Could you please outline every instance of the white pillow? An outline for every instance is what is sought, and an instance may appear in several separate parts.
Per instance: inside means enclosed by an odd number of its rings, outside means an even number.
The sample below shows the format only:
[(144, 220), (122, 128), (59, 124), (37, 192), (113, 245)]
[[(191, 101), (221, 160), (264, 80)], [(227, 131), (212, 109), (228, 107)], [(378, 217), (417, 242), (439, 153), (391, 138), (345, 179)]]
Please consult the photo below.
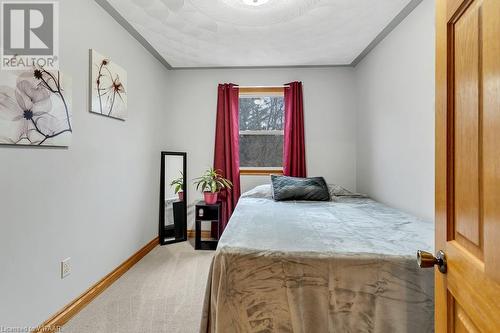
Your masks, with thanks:
[(272, 199), (273, 197), (271, 184), (266, 184), (264, 185), (260, 185), (242, 194), (241, 197), (256, 198), (267, 198)]

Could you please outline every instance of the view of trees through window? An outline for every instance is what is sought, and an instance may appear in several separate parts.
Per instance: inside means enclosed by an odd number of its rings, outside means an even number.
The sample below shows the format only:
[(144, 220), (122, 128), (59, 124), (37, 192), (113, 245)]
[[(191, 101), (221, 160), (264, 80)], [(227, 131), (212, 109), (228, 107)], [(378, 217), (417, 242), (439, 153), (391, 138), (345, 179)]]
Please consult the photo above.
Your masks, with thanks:
[(240, 96), (239, 102), (240, 152), (240, 167), (282, 167), (283, 151), (284, 108), (284, 100), (282, 96)]

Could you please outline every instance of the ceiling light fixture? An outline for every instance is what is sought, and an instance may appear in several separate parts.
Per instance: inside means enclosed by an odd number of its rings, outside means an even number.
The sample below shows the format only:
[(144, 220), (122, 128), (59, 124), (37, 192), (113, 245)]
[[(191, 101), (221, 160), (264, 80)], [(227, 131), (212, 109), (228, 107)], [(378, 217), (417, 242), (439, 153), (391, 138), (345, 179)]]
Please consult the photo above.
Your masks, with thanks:
[(252, 6), (259, 6), (263, 5), (268, 2), (270, 1), (268, 0), (242, 0), (244, 4)]

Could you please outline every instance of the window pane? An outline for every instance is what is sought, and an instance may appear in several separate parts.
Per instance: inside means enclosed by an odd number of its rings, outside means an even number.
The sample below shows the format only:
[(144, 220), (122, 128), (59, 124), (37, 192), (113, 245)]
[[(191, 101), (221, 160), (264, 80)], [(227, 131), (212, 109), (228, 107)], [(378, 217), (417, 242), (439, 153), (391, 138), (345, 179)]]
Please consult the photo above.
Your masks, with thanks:
[(282, 96), (261, 96), (259, 97), (240, 97), (239, 102), (239, 124), (240, 130), (283, 130), (284, 126), (284, 101)]
[(240, 167), (282, 167), (283, 147), (283, 135), (250, 135), (240, 134), (239, 138), (240, 152)]

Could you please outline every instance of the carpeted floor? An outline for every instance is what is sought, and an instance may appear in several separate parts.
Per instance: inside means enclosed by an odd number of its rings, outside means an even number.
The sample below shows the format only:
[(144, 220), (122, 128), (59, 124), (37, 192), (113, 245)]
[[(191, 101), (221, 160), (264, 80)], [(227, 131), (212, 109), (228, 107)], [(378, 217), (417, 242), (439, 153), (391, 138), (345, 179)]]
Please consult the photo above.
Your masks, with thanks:
[(65, 325), (61, 328), (63, 333), (164, 333), (191, 333), (198, 332), (206, 283), (213, 252), (209, 251), (195, 251), (189, 241), (160, 247), (153, 250)]

